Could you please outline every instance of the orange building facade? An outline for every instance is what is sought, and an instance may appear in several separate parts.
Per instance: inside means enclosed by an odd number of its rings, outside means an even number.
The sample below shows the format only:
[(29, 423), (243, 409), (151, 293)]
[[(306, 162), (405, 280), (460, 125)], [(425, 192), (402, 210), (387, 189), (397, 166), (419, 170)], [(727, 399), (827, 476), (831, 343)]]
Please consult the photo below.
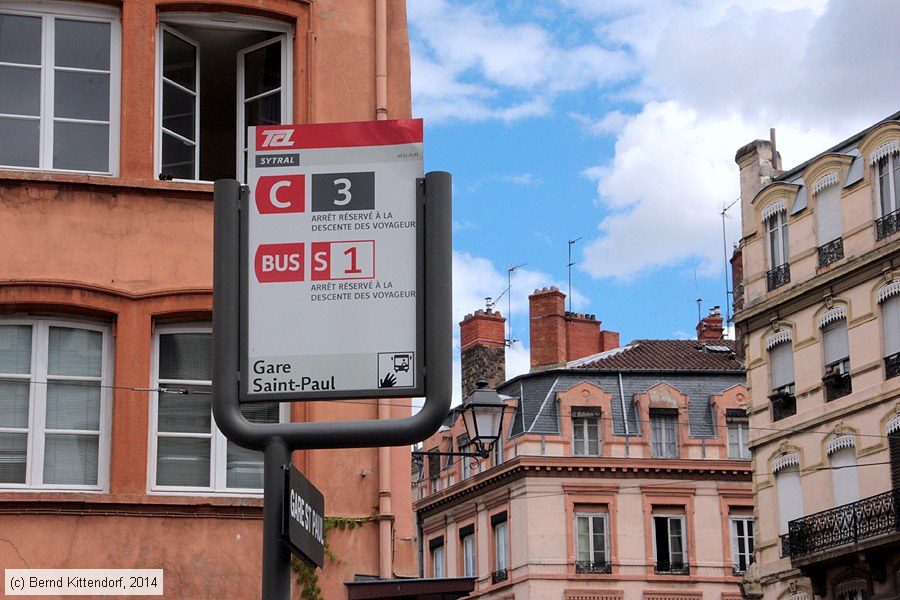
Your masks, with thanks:
[[(259, 597), (262, 511), (261, 456), (228, 443), (216, 428), (210, 413), (212, 266), (212, 181), (219, 178), (244, 179), (245, 128), (252, 125), (370, 120), (411, 117), (408, 37), (404, 1), (225, 0), (217, 2), (131, 0), (89, 2), (3, 2), (0, 6), (0, 526), (0, 565), (6, 568), (163, 568), (166, 597)], [(295, 452), (293, 461), (326, 496), (326, 515), (358, 520), (358, 528), (330, 531), (327, 541), (340, 562), (328, 561), (319, 581), (326, 598), (347, 597), (344, 585), (358, 575), (386, 578), (415, 575), (414, 528), (410, 506), (408, 448)], [(313, 403), (248, 408), (250, 420), (352, 420), (407, 416), (410, 408), (375, 402)]]

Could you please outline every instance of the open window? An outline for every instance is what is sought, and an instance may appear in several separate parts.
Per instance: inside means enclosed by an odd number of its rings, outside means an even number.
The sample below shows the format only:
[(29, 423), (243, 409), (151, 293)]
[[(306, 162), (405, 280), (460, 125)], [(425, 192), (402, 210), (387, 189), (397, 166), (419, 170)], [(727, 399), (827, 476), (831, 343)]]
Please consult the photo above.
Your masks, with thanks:
[(223, 177), (246, 181), (247, 127), (286, 123), (290, 121), (292, 76), (290, 27), (280, 23), (235, 15), (178, 13), (160, 16), (161, 24), (158, 37), (158, 86), (157, 161), (159, 177), (165, 179), (214, 181)]

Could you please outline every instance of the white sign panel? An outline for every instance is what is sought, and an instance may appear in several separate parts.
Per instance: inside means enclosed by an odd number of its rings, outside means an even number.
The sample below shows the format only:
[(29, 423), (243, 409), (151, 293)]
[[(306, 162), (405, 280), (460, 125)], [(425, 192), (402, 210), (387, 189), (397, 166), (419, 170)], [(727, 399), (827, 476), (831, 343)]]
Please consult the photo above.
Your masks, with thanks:
[(249, 138), (255, 141), (248, 154), (249, 202), (246, 211), (244, 298), (242, 400), (252, 400), (421, 395), (421, 332), (417, 331), (421, 313), (417, 180), (423, 177), (422, 120), (256, 127)]

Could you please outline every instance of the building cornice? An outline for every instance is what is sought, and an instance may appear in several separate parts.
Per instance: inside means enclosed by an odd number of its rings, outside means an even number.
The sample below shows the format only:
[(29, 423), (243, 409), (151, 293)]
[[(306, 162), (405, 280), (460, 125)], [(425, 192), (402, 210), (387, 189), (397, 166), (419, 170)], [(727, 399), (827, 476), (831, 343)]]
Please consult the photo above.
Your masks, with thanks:
[(415, 502), (412, 508), (422, 518), (426, 518), (438, 512), (483, 495), (504, 485), (526, 478), (596, 478), (624, 480), (649, 479), (720, 481), (732, 483), (745, 482), (749, 485), (752, 480), (751, 463), (747, 461), (704, 459), (661, 459), (606, 457), (594, 458), (549, 456), (521, 456)]

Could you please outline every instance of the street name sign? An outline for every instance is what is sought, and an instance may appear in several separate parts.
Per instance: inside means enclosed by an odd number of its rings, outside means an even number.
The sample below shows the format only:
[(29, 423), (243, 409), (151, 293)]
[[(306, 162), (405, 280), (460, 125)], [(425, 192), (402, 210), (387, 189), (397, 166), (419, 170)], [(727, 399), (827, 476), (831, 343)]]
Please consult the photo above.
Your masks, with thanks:
[(247, 161), (250, 199), (242, 211), (242, 247), (241, 402), (251, 401), (424, 396), (423, 266), (422, 125), (421, 119), (349, 123), (269, 126), (251, 128)]
[(309, 565), (322, 568), (324, 564), (324, 531), (325, 505), (324, 496), (292, 463), (285, 475), (287, 482), (285, 488), (284, 521), (282, 538), (294, 554)]

